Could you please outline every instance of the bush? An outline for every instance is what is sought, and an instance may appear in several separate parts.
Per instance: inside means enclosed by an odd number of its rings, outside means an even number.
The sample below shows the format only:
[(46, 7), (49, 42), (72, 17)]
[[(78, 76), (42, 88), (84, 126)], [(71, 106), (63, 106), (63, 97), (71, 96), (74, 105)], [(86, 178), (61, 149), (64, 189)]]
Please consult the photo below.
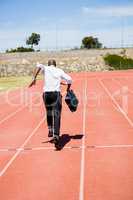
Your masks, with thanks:
[(133, 69), (133, 59), (117, 55), (113, 54), (114, 55), (108, 54), (104, 57), (104, 59), (106, 64), (110, 66), (110, 67), (115, 69), (117, 70), (132, 69)]
[(34, 52), (34, 49), (32, 48), (19, 47), (15, 49), (6, 50), (6, 53), (10, 53), (23, 52)]

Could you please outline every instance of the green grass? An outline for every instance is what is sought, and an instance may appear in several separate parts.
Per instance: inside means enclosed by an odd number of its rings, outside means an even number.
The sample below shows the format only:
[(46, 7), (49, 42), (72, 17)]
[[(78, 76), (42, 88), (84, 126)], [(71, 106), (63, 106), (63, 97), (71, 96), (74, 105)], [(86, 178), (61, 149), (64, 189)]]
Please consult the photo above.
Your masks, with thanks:
[[(13, 90), (21, 87), (28, 86), (31, 82), (32, 78), (31, 76), (27, 76), (25, 77), (8, 77), (0, 78), (0, 92), (9, 90)], [(41, 79), (41, 76), (39, 76), (38, 79)]]

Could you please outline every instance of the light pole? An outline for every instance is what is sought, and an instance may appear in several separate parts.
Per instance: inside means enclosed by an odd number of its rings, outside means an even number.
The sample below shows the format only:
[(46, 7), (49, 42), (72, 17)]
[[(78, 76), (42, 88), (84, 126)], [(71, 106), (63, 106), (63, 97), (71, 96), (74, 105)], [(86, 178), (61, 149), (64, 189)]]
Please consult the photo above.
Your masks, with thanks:
[(124, 21), (124, 17), (122, 15), (121, 20), (121, 47), (123, 50), (124, 46), (124, 25), (125, 27)]
[(56, 22), (56, 52), (58, 49), (58, 27)]

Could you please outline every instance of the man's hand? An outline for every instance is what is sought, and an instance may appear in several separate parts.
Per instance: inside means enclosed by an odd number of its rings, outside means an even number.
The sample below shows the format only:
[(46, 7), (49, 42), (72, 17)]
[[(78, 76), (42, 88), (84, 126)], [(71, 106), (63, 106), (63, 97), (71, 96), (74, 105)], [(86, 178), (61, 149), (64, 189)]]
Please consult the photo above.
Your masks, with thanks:
[(67, 88), (67, 92), (70, 90), (71, 86), (71, 84), (68, 84)]
[(36, 79), (33, 79), (33, 80), (29, 86), (30, 87), (31, 87), (36, 84)]

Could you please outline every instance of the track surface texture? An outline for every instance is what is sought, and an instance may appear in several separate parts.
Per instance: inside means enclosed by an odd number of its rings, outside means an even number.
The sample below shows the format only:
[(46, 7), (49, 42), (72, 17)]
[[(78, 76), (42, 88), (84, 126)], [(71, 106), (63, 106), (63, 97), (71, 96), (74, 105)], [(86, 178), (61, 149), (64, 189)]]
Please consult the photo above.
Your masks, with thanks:
[(35, 87), (31, 89), (26, 88), (10, 92), (7, 97), (7, 93), (0, 94), (0, 200), (57, 200), (61, 199), (66, 200), (133, 200), (133, 105), (133, 71), (129, 71), (96, 73), (87, 73), (71, 74), (73, 80), (73, 84), (72, 88), (75, 92), (80, 102), (77, 112), (71, 113), (64, 101), (65, 93), (65, 86), (62, 86), (63, 101), (63, 105), (61, 129), (61, 150), (57, 151), (47, 137), (47, 127), (45, 114), (45, 110), (42, 99), (42, 88), (43, 84), (40, 80)]

